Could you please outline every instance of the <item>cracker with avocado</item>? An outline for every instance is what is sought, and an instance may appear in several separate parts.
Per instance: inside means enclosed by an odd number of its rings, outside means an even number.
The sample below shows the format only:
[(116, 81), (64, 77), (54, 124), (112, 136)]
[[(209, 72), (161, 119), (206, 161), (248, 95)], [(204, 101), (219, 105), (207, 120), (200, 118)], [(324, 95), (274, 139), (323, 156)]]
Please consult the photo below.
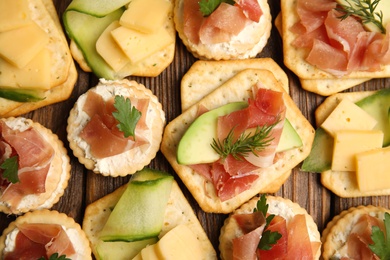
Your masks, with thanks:
[[(181, 97), (182, 111), (184, 111), (194, 104), (201, 100), (205, 96), (220, 86), (239, 72), (248, 69), (263, 69), (272, 72), (277, 81), (280, 82), (287, 92), (289, 92), (288, 83), (288, 78), (284, 71), (283, 71), (273, 59), (269, 58), (256, 58), (252, 59), (217, 61), (209, 61), (199, 60), (195, 62), (182, 78), (181, 85)], [(203, 79), (200, 82), (199, 78)]]
[(284, 64), (298, 76), (304, 89), (324, 96), (328, 96), (352, 87), (374, 78), (382, 78), (390, 76), (390, 64), (382, 65), (381, 69), (376, 71), (358, 71), (356, 70), (346, 75), (338, 75), (332, 74), (316, 67), (307, 62), (306, 59), (309, 53), (308, 49), (294, 47), (292, 43), (293, 43), (297, 36), (291, 29), (299, 20), (297, 9), (298, 1), (282, 0), (281, 3), (281, 12), (276, 20), (276, 25), (282, 37), (283, 43)]
[[(41, 107), (65, 100), (70, 96), (77, 78), (77, 71), (68, 47), (68, 44), (62, 29), (56, 10), (52, 1), (44, 0), (29, 0), (30, 15), (35, 23), (48, 35), (49, 39), (44, 48), (50, 57), (50, 64), (49, 87), (44, 89), (34, 88), (28, 87), (28, 90), (21, 88), (18, 82), (11, 84), (7, 83), (12, 75), (7, 76), (2, 79), (7, 85), (7, 89), (4, 89), (7, 96), (10, 91), (20, 91), (20, 94), (11, 94), (18, 98), (14, 100), (4, 98), (0, 98), (0, 116), (4, 117), (17, 116), (32, 111)], [(17, 99), (26, 94), (30, 97), (25, 97), (23, 101)], [(22, 77), (19, 74), (15, 78)]]
[[(339, 196), (344, 198), (349, 197), (373, 196), (390, 195), (390, 189), (367, 191), (364, 192), (359, 189), (357, 181), (356, 172), (354, 171), (338, 171), (326, 170), (321, 173), (321, 183), (328, 189)], [(355, 103), (375, 93), (375, 91), (365, 91), (361, 92), (340, 93), (329, 96), (315, 111), (316, 125), (319, 127), (336, 107), (343, 99), (347, 99)]]
[[(177, 183), (174, 180), (165, 213), (163, 226), (160, 234), (160, 238), (170, 230), (181, 224), (185, 224), (194, 232), (201, 244), (203, 250), (202, 254), (204, 255), (203, 259), (216, 259), (216, 253), (213, 247), (189, 203), (188, 202)], [(109, 217), (110, 213), (126, 189), (126, 185), (123, 185), (111, 193), (92, 203), (87, 206), (84, 217), (82, 227), (86, 234), (90, 242), (93, 254), (97, 256), (96, 246), (100, 240), (99, 237), (99, 233), (103, 228)]]
[[(200, 100), (197, 104), (192, 106), (168, 124), (165, 129), (162, 143), (161, 150), (176, 172), (192, 194), (202, 209), (207, 212), (224, 213), (232, 212), (236, 208), (260, 192), (276, 192), (283, 184), (290, 174), (290, 170), (303, 160), (309, 153), (314, 136), (314, 130), (311, 125), (304, 116), (291, 98), (284, 89), (281, 83), (277, 81), (270, 71), (266, 70), (247, 69), (237, 74), (214, 91)], [(177, 160), (177, 150), (179, 142), (189, 126), (196, 119), (199, 107), (204, 107), (211, 110), (236, 101), (247, 101), (251, 95), (252, 89), (257, 83), (261, 83), (264, 88), (270, 89), (284, 93), (283, 97), (286, 107), (286, 117), (290, 122), (302, 140), (302, 146), (282, 152), (277, 155), (278, 160), (270, 167), (264, 168), (260, 168), (255, 171), (259, 176), (249, 189), (226, 201), (221, 201), (216, 194), (214, 186), (202, 176), (194, 171), (189, 166), (179, 164)]]

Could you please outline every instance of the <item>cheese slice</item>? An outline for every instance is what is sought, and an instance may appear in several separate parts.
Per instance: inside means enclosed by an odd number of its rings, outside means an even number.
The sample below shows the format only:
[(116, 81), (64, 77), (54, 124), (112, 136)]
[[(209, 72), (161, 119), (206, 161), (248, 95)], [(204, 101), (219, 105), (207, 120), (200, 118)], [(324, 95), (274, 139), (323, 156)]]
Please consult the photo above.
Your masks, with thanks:
[(132, 63), (136, 63), (157, 52), (174, 42), (174, 40), (169, 32), (162, 26), (157, 32), (153, 33), (142, 33), (138, 31), (127, 28), (121, 25), (120, 27), (112, 31), (112, 35), (117, 43), (128, 57)]
[(0, 56), (9, 62), (13, 65), (19, 68), (23, 68), (42, 50), (49, 41), (49, 37), (44, 30), (42, 30), (35, 22), (17, 29), (4, 32), (0, 33)]
[(321, 127), (328, 132), (332, 136), (339, 130), (372, 130), (377, 123), (376, 119), (370, 115), (361, 108), (351, 101), (347, 99), (343, 99), (332, 112), (323, 123)]
[(23, 68), (18, 68), (10, 64), (6, 61), (0, 58), (0, 87), (30, 89), (41, 89), (45, 90), (50, 89), (51, 85), (50, 77), (51, 63), (50, 51), (44, 48)]
[(0, 0), (0, 32), (16, 29), (20, 27), (28, 25), (32, 23), (28, 4), (28, 0)]
[(335, 133), (334, 140), (334, 147), (333, 154), (331, 170), (336, 171), (356, 171), (356, 161), (355, 155), (358, 153), (382, 147), (383, 137), (384, 135), (382, 131), (376, 130), (340, 130)]
[(144, 33), (150, 33), (155, 32), (159, 29), (164, 26), (164, 20), (167, 19), (169, 11), (173, 8), (170, 2), (166, 0), (133, 0), (129, 5), (127, 10), (123, 14), (120, 19), (120, 24), (131, 29), (137, 30)]
[(358, 185), (360, 190), (364, 192), (368, 191), (372, 191), (384, 189), (390, 189), (390, 147), (386, 147), (372, 150), (356, 154), (356, 161), (357, 169), (356, 173)]
[(122, 50), (111, 35), (111, 31), (121, 26), (118, 21), (114, 21), (111, 25), (108, 26), (100, 36), (96, 43), (96, 47), (97, 51), (101, 56), (115, 72), (120, 71), (126, 64), (130, 63), (130, 60)]

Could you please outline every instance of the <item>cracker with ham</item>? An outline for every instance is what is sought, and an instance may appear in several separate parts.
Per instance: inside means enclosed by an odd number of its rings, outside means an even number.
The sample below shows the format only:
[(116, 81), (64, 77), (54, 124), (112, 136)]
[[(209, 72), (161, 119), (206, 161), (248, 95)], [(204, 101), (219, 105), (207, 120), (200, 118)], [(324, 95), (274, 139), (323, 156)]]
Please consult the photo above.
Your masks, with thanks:
[[(327, 170), (321, 173), (321, 182), (326, 188), (330, 190), (334, 193), (341, 197), (352, 197), (371, 196), (390, 195), (390, 189), (386, 189), (367, 191), (361, 191), (358, 186), (357, 179), (355, 171), (337, 171)], [(375, 91), (361, 91), (363, 92), (339, 93), (327, 97), (321, 105), (319, 105), (315, 112), (316, 124), (319, 127), (343, 99), (346, 99), (353, 102), (356, 102), (375, 93)]]
[[(175, 0), (174, 15), (175, 27), (178, 34), (184, 44), (191, 53), (196, 57), (201, 59), (216, 60), (223, 60), (252, 58), (262, 51), (267, 42), (271, 32), (272, 23), (272, 19), (269, 6), (266, 0), (238, 1), (238, 5), (233, 5), (222, 3), (210, 16), (204, 17), (200, 11), (200, 6), (196, 0)], [(250, 13), (256, 12), (254, 20)], [(242, 9), (239, 5), (245, 6)]]
[[(201, 245), (203, 257), (202, 259), (216, 259), (216, 253), (204, 230), (190, 205), (182, 192), (176, 181), (174, 181), (172, 187), (170, 195), (165, 212), (164, 221), (159, 238), (163, 237), (168, 232), (177, 226), (183, 224), (189, 227), (194, 232)], [(109, 217), (112, 210), (125, 190), (128, 185), (123, 185), (111, 193), (88, 205), (85, 212), (82, 227), (89, 239), (93, 254), (97, 256), (96, 246), (99, 241), (99, 233), (103, 228)]]
[[(0, 254), (2, 258), (14, 256), (12, 259), (39, 259), (43, 257), (48, 260), (51, 255), (57, 253), (59, 257), (65, 255), (67, 259), (92, 259), (91, 254), (91, 250), (88, 239), (78, 223), (72, 218), (63, 213), (53, 210), (44, 209), (26, 213), (26, 214), (17, 218), (5, 228), (0, 239)], [(35, 237), (34, 242), (27, 237)], [(26, 248), (20, 248), (29, 244), (31, 246)], [(15, 241), (18, 236), (18, 242)], [(24, 249), (24, 256), (22, 251)]]
[[(264, 70), (247, 69), (237, 74), (214, 91), (208, 95), (202, 98), (199, 102), (192, 106), (168, 124), (165, 129), (162, 143), (161, 150), (176, 172), (192, 194), (202, 209), (207, 212), (225, 213), (229, 213), (260, 192), (276, 192), (283, 184), (290, 174), (292, 169), (304, 159), (309, 154), (314, 136), (314, 130), (309, 122), (307, 121), (283, 87), (275, 78), (271, 72)], [(190, 166), (179, 164), (177, 160), (177, 148), (180, 141), (187, 129), (197, 117), (199, 108), (206, 108), (210, 110), (217, 108), (229, 103), (239, 101), (246, 101), (251, 97), (252, 89), (259, 83), (266, 89), (282, 93), (283, 100), (286, 107), (286, 117), (290, 122), (301, 138), (303, 143), (302, 147), (285, 151), (277, 154), (276, 159), (272, 166), (264, 168), (259, 168), (253, 171), (258, 177), (249, 188), (228, 200), (222, 201), (217, 195), (213, 183), (209, 181), (204, 177), (193, 170)]]
[[(321, 252), (321, 246), (320, 235), (317, 225), (312, 218), (304, 208), (288, 199), (272, 196), (266, 196), (266, 204), (268, 204), (267, 214), (271, 214), (284, 219), (279, 219), (278, 222), (270, 223), (270, 230), (279, 232), (282, 236), (280, 239), (280, 244), (274, 244), (275, 248), (261, 252), (268, 254), (268, 258), (264, 255), (262, 256), (267, 259), (275, 259), (284, 257), (290, 259), (319, 259)], [(256, 196), (231, 213), (225, 221), (220, 233), (219, 242), (219, 247), (221, 255), (221, 259), (225, 260), (234, 259), (232, 255), (238, 256), (240, 251), (245, 251), (247, 258), (252, 254), (255, 258), (257, 245), (262, 235), (266, 229), (259, 233), (259, 238), (251, 241), (246, 239), (242, 236), (259, 228), (263, 223), (256, 217), (251, 216), (255, 209), (260, 198)], [(240, 216), (249, 217), (245, 223), (253, 228), (244, 231), (236, 216)], [(238, 251), (233, 254), (233, 240), (241, 237), (244, 248), (235, 247)], [(298, 225), (299, 222), (293, 217), (301, 218), (301, 225)], [(285, 221), (286, 230), (281, 227), (285, 224), (279, 225)], [(288, 241), (283, 246), (283, 241)], [(302, 255), (294, 255), (299, 252)], [(297, 235), (290, 236), (288, 233)], [(251, 248), (255, 251), (249, 252)], [(287, 247), (290, 243), (291, 248)], [(249, 219), (253, 220), (258, 219), (252, 222)], [(311, 256), (307, 258), (304, 256)], [(286, 234), (283, 233), (287, 230)]]
[[(76, 82), (78, 74), (73, 60), (54, 5), (52, 1), (44, 0), (29, 0), (30, 15), (35, 23), (48, 35), (50, 39), (44, 48), (47, 50), (50, 56), (50, 88), (43, 90), (42, 99), (35, 101), (20, 102), (4, 98), (0, 98), (0, 116), (5, 117), (18, 116), (48, 105), (60, 102), (66, 100), (70, 95)], [(4, 86), (8, 88), (11, 86), (11, 90), (19, 90), (21, 79), (17, 79), (23, 74), (13, 75), (18, 81), (15, 83), (8, 83), (11, 77), (7, 77), (1, 80), (11, 85)], [(30, 77), (28, 74), (26, 77)]]
[[(337, 55), (335, 53), (342, 53), (335, 50), (328, 53), (324, 49), (330, 50), (330, 46), (323, 44), (324, 39), (314, 40), (316, 51), (324, 46), (323, 56), (318, 56), (320, 66), (314, 64), (315, 60), (314, 56), (317, 52), (310, 49), (313, 41), (305, 31), (313, 30), (311, 34), (314, 35), (324, 36), (319, 32), (325, 32), (324, 20), (328, 26), (333, 26), (338, 21), (337, 14), (333, 15), (336, 5), (336, 1), (318, 1), (306, 2), (298, 0), (295, 1), (281, 0), (281, 12), (276, 20), (276, 24), (282, 36), (283, 44), (284, 64), (298, 76), (304, 89), (324, 96), (328, 96), (360, 84), (373, 78), (380, 78), (389, 77), (390, 73), (390, 69), (389, 62), (384, 59), (389, 55), (384, 46), (383, 49), (384, 53), (379, 54), (379, 49), (375, 57), (366, 57), (366, 60), (354, 63), (355, 58), (352, 58), (352, 49), (356, 54), (360, 45), (360, 41), (367, 32), (362, 32), (359, 37), (349, 40), (343, 36), (342, 26), (348, 26), (345, 28), (358, 28), (358, 30), (363, 30), (363, 26), (357, 22), (353, 22), (354, 18), (350, 17), (348, 21), (353, 21), (348, 25), (339, 25), (339, 28), (327, 28), (328, 32), (331, 31), (335, 34), (326, 37), (335, 37), (344, 41), (339, 44), (345, 46), (344, 51), (351, 57), (347, 67), (343, 54)], [(379, 34), (383, 38), (376, 43), (385, 44), (389, 35)], [(354, 35), (359, 33), (350, 29), (347, 35)], [(300, 25), (301, 17), (297, 14), (302, 14), (305, 20)], [(366, 42), (365, 49), (371, 48)], [(378, 60), (375, 64), (369, 63), (375, 60)], [(367, 66), (359, 67), (363, 62)], [(321, 12), (323, 14), (321, 19), (318, 19)], [(369, 54), (361, 54), (360, 58)], [(317, 29), (316, 24), (321, 24)], [(340, 56), (340, 60), (336, 59)]]
[[(123, 176), (128, 175), (140, 170), (154, 158), (159, 149), (165, 124), (165, 114), (156, 96), (148, 89), (144, 85), (140, 84), (135, 81), (124, 80), (112, 81), (101, 79), (97, 86), (92, 88), (87, 92), (79, 97), (70, 113), (68, 120), (67, 133), (67, 137), (74, 154), (86, 168), (92, 170), (105, 176)], [(125, 99), (130, 99), (132, 106), (141, 112), (141, 116), (135, 127), (135, 137), (132, 139), (126, 139), (123, 132), (119, 131), (117, 126), (119, 123), (113, 116), (113, 112), (118, 111), (113, 106), (113, 101), (116, 96), (121, 96)], [(98, 137), (104, 138), (104, 143)], [(85, 130), (88, 125), (89, 130)], [(91, 113), (86, 111), (94, 111)]]
[[(390, 210), (382, 207), (370, 205), (353, 207), (343, 211), (329, 222), (322, 233), (321, 240), (323, 244), (322, 256), (324, 260), (333, 259), (340, 259), (344, 257), (351, 259), (375, 259), (379, 256), (373, 254), (373, 252), (368, 247), (367, 241), (371, 244), (372, 227), (377, 225), (384, 233), (384, 216), (386, 212), (390, 214)], [(360, 244), (356, 239), (356, 238), (360, 239)], [(359, 250), (355, 250), (357, 246)]]
[(61, 140), (50, 130), (38, 123), (26, 118), (19, 117), (13, 118), (1, 119), (2, 146), (2, 165), (4, 160), (12, 158), (14, 155), (8, 153), (9, 149), (15, 149), (18, 160), (18, 181), (13, 183), (9, 180), (3, 179), (4, 184), (0, 200), (0, 211), (9, 214), (21, 214), (32, 210), (50, 208), (59, 200), (68, 184), (70, 176), (70, 160), (66, 150)]
[[(287, 75), (284, 72), (272, 58), (255, 58), (253, 59), (218, 61), (211, 61), (199, 60), (195, 62), (182, 78), (181, 83), (181, 99), (182, 111), (184, 111), (194, 104), (201, 100), (205, 96), (213, 91), (230, 79), (238, 73), (246, 69), (259, 69), (270, 70), (278, 82), (280, 82), (287, 92), (289, 92)], [(200, 82), (199, 78), (203, 79)]]

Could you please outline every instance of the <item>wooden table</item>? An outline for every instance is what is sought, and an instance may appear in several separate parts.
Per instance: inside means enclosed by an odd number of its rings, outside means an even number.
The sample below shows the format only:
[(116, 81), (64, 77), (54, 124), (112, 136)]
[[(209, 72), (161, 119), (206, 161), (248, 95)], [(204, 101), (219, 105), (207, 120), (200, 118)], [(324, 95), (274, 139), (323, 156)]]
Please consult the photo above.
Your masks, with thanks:
[[(130, 177), (119, 177), (115, 178), (105, 177), (86, 170), (73, 155), (66, 138), (66, 131), (67, 117), (77, 98), (91, 87), (97, 85), (98, 79), (93, 74), (84, 72), (79, 69), (79, 75), (78, 80), (71, 96), (67, 101), (39, 109), (24, 116), (39, 122), (57, 134), (67, 147), (72, 166), (70, 182), (62, 198), (53, 208), (74, 218), (78, 223), (82, 223), (85, 207), (90, 203), (113, 191), (128, 181)], [(348, 199), (343, 199), (334, 195), (321, 185), (319, 174), (300, 172), (299, 165), (294, 169), (292, 174), (276, 195), (288, 198), (304, 207), (311, 214), (318, 225), (319, 230), (322, 231), (328, 221), (335, 215), (352, 206), (373, 204), (390, 208), (390, 196), (384, 196)], [(182, 77), (196, 59), (188, 52), (178, 37), (174, 61), (160, 76), (153, 78), (147, 78), (131, 77), (152, 90), (159, 99), (166, 114), (166, 119), (168, 123), (181, 113), (180, 102), (180, 82)], [(283, 63), (281, 39), (275, 27), (273, 27), (271, 36), (266, 47), (258, 57), (271, 57), (284, 69), (290, 79), (290, 95), (310, 122), (314, 124), (314, 110), (325, 98), (303, 90), (300, 86), (297, 77), (286, 68)], [(216, 250), (218, 251), (218, 242), (219, 232), (227, 215), (204, 213), (199, 207), (188, 191), (177, 178), (182, 189), (192, 206)], [(376, 79), (353, 88), (347, 91), (375, 90), (388, 87), (390, 83), (390, 79)], [(176, 174), (160, 151), (149, 167)], [(60, 18), (71, 0), (54, 0)], [(274, 19), (280, 10), (280, 1), (274, 0), (268, 0)], [(0, 229), (2, 230), (16, 217), (0, 214)]]

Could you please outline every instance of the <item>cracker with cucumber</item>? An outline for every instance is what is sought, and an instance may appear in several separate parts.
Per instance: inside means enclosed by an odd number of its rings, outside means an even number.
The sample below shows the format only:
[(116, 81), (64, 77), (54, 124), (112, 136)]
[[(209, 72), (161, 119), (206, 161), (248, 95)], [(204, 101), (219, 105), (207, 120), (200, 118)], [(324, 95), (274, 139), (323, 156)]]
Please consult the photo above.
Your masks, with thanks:
[(341, 197), (356, 197), (390, 195), (389, 175), (390, 169), (390, 153), (390, 89), (381, 89), (383, 90), (345, 93), (334, 94), (326, 99), (316, 110), (315, 114), (317, 127), (311, 153), (303, 162), (302, 169), (304, 171), (321, 173), (321, 181), (324, 186), (334, 193)]
[(128, 183), (111, 193), (87, 206), (82, 226), (90, 242), (93, 254), (98, 260), (110, 259), (217, 259), (215, 251), (200, 223), (172, 175), (161, 171), (146, 168), (133, 175)]
[(92, 0), (83, 1), (79, 0), (73, 0), (64, 12), (63, 20), (66, 31), (71, 40), (70, 47), (73, 57), (84, 71), (93, 72), (97, 77), (108, 79), (122, 79), (130, 75), (152, 77), (157, 76), (170, 65), (173, 60), (175, 48), (176, 33), (173, 20), (173, 0), (127, 0), (107, 1), (97, 4)]
[(357, 85), (374, 78), (384, 78), (390, 76), (390, 44), (388, 40), (390, 25), (390, 4), (387, 0), (371, 1), (337, 0), (321, 1), (312, 0), (308, 1), (299, 0), (293, 1), (281, 0), (281, 12), (276, 23), (282, 36), (283, 44), (284, 64), (298, 76), (304, 89), (321, 95), (328, 96)]
[[(291, 174), (290, 170), (300, 163), (309, 153), (314, 135), (314, 130), (285, 90), (283, 85), (267, 70), (247, 69), (238, 73), (169, 123), (165, 129), (162, 143), (161, 150), (178, 175), (190, 191), (202, 209), (207, 212), (224, 213), (229, 213), (254, 196), (259, 193), (276, 192)], [(268, 123), (259, 123), (254, 126), (245, 127), (238, 138), (234, 129), (240, 129), (242, 125), (233, 120), (233, 125), (228, 127), (223, 126), (218, 128), (230, 132), (224, 137), (216, 137), (221, 131), (217, 130), (218, 120), (235, 115), (248, 112), (255, 102), (268, 114), (263, 119), (268, 118)], [(237, 169), (233, 174), (222, 170), (230, 166), (221, 165), (225, 162), (230, 162), (231, 169)], [(239, 121), (248, 121), (254, 117), (248, 116), (238, 116)], [(271, 151), (268, 155), (258, 153)], [(240, 162), (249, 164), (238, 166)]]
[(77, 72), (65, 37), (54, 6), (51, 0), (25, 0), (23, 1), (2, 1), (0, 6), (2, 11), (0, 21), (0, 65), (1, 69), (0, 82), (0, 117), (17, 116), (34, 110), (44, 106), (65, 100), (70, 96), (77, 78)]

